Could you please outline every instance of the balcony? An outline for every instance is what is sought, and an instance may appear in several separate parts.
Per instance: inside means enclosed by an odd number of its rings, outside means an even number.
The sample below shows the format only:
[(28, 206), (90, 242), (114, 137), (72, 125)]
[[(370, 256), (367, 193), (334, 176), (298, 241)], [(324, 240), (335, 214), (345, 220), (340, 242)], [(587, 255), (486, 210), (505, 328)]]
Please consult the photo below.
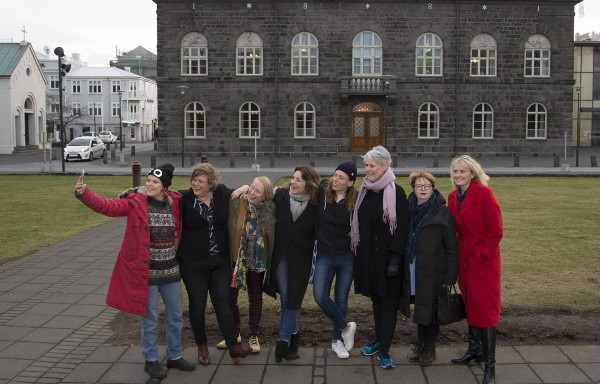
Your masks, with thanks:
[(122, 96), (122, 100), (145, 100), (147, 97), (147, 92), (145, 91), (141, 91), (131, 90), (129, 91), (123, 91)]
[(349, 96), (365, 96), (369, 95), (376, 96), (388, 96), (390, 100), (394, 100), (398, 92), (396, 87), (397, 77), (388, 75), (386, 76), (379, 75), (377, 76), (342, 76), (340, 79), (340, 97), (345, 102)]

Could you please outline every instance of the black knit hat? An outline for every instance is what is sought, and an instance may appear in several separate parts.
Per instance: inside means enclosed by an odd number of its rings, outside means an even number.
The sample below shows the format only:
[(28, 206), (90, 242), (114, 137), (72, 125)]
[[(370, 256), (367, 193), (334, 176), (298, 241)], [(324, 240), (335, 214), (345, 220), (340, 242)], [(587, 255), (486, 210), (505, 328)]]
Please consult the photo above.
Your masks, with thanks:
[(172, 177), (173, 179), (174, 166), (168, 163), (165, 163), (149, 171), (148, 174), (156, 177), (160, 179), (164, 187), (167, 188), (171, 185)]
[(357, 176), (357, 168), (355, 164), (351, 162), (346, 162), (337, 166), (336, 171), (340, 170), (348, 175), (350, 181), (355, 181)]

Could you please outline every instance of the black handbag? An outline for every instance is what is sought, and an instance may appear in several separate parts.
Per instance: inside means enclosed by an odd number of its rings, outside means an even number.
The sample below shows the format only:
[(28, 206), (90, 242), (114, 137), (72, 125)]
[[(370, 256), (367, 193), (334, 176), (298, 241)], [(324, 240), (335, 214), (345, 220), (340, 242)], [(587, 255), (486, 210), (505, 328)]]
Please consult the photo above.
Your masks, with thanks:
[(440, 295), (437, 299), (434, 323), (441, 325), (446, 325), (454, 323), (466, 318), (466, 314), (462, 294), (457, 293), (455, 285), (451, 285), (453, 286), (442, 288)]

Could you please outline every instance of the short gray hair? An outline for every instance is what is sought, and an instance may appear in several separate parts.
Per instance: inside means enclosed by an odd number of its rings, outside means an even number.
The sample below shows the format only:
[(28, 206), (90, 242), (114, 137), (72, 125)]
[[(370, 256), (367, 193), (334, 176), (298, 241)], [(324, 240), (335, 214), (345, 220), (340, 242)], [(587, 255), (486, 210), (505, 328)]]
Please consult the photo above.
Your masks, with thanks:
[(382, 146), (377, 146), (367, 152), (364, 156), (361, 157), (365, 160), (368, 158), (378, 164), (390, 166), (391, 162), (391, 156), (388, 150)]

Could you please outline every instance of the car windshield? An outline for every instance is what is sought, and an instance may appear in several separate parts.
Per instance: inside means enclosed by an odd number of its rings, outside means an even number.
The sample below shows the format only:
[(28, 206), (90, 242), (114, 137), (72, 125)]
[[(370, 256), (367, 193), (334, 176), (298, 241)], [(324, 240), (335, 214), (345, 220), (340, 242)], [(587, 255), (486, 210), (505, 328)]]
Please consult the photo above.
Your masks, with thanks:
[(83, 138), (79, 138), (71, 141), (68, 145), (71, 146), (90, 146), (90, 139)]
[(83, 131), (82, 136), (93, 136), (92, 132), (84, 132)]
[(108, 131), (103, 131), (99, 133), (101, 134), (99, 135), (109, 135), (112, 133)]

